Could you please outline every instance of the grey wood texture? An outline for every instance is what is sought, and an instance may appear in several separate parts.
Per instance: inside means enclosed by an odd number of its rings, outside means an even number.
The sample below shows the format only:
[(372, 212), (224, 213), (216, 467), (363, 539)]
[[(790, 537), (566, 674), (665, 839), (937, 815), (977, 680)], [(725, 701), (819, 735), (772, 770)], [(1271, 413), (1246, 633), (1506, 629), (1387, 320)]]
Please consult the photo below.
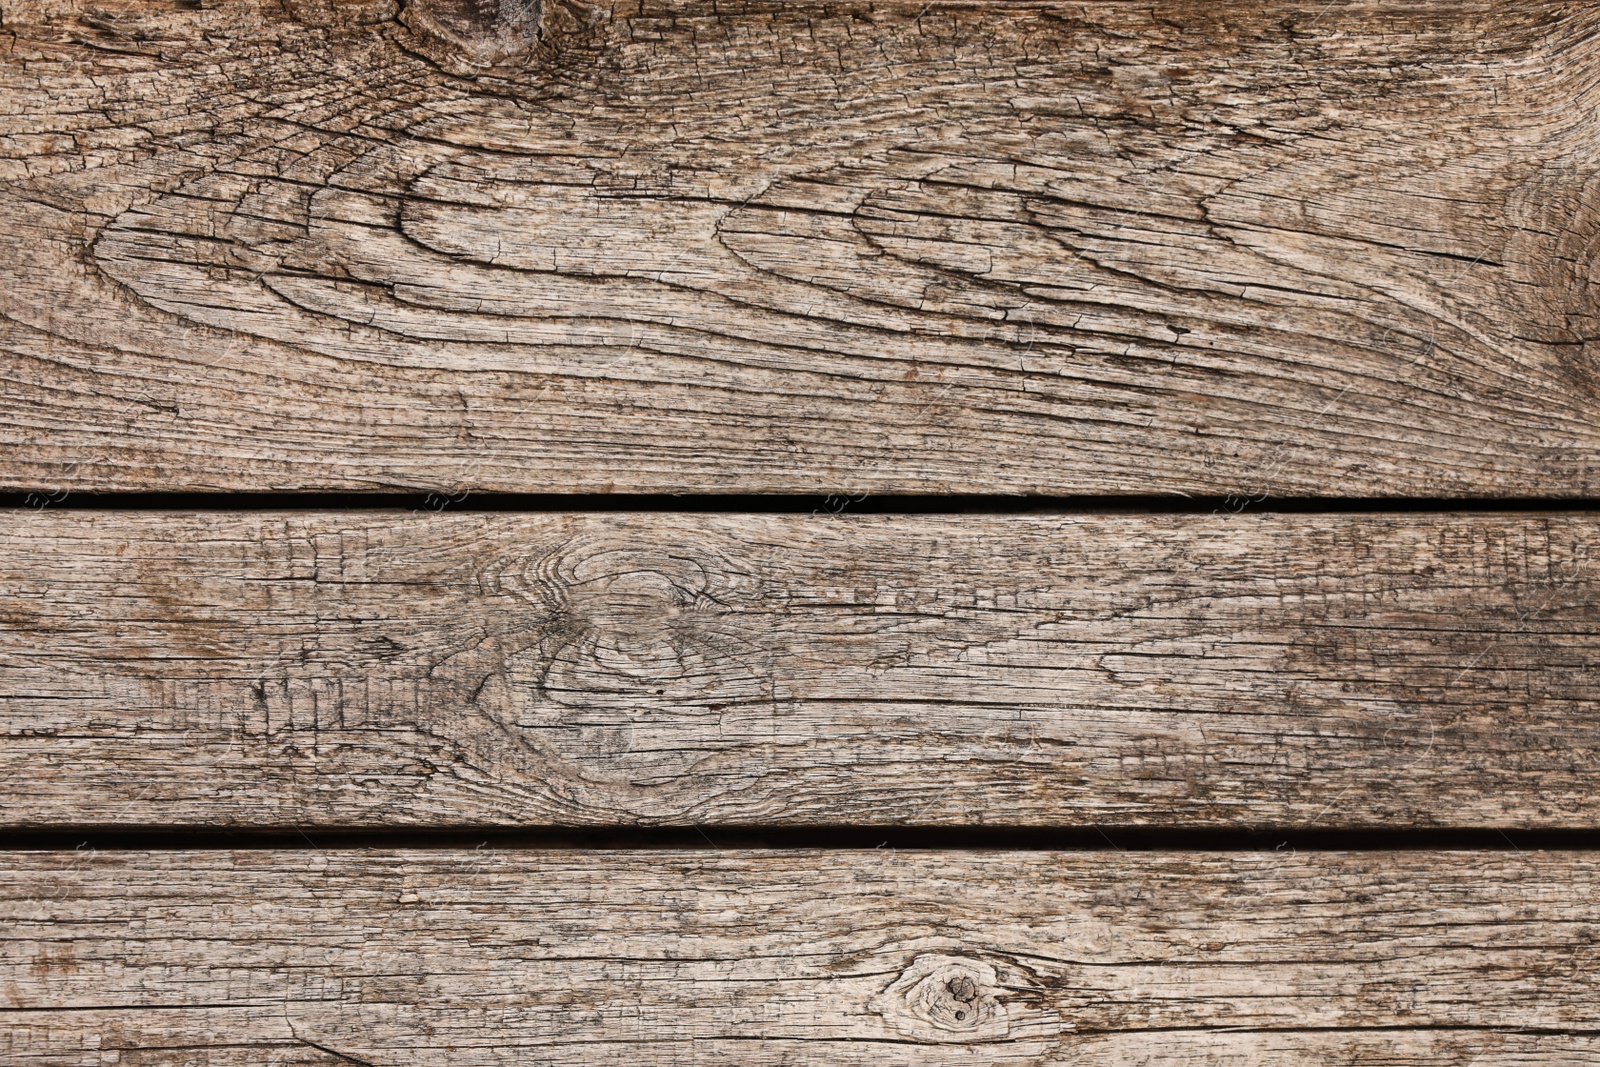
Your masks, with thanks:
[(492, 3), (482, 0), (206, 2), (9, 0), (0, 1), (0, 429), (0, 486), (51, 494), (82, 490), (432, 489), (555, 492), (920, 492), (1594, 496), (1600, 492), (1600, 308), (1594, 274), (1600, 227), (1600, 8), (1578, 0), (1247, 0), (1128, 3)]
[(8, 853), (0, 861), (1, 1054), (19, 1065), (253, 1065), (796, 1064), (1216, 1065), (1565, 1066), (1600, 1063), (1600, 870), (1592, 853), (1233, 853), (667, 852), (305, 851)]
[(1595, 517), (1583, 514), (807, 515), (45, 511), (11, 511), (0, 546), (0, 812), (4, 825), (383, 826), (666, 824), (854, 824), (1576, 828), (1600, 825), (1593, 769), (1600, 740), (1600, 584)]

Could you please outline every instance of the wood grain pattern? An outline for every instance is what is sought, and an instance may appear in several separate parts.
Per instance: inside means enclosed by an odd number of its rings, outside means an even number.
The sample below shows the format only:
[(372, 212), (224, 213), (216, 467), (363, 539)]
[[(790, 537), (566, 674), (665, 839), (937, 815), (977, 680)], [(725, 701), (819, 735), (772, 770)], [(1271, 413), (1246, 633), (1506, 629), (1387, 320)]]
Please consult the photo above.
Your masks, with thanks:
[(1596, 252), (1600, 234), (1600, 10), (1579, 0), (1272, 0), (1040, 3), (506, 2), (9, 0), (0, 5), (0, 388), (0, 486), (33, 490), (409, 488), (559, 492), (931, 492), (1594, 496), (1600, 492)]
[(8, 854), (0, 864), (0, 959), (0, 1047), (11, 1064), (303, 1064), (308, 1065), (719, 1064), (1301, 1065), (1348, 1063), (1442, 1067), (1569, 1067), (1600, 1062), (1600, 867), (1591, 853), (1196, 854), (865, 852), (305, 852)]
[(412, 513), (156, 513), (13, 511), (0, 554), (0, 818), (7, 824), (338, 826), (817, 824), (1596, 827), (1600, 822), (1593, 772), (1600, 746), (1600, 590), (1594, 517), (1581, 514), (1391, 514), (988, 516)]

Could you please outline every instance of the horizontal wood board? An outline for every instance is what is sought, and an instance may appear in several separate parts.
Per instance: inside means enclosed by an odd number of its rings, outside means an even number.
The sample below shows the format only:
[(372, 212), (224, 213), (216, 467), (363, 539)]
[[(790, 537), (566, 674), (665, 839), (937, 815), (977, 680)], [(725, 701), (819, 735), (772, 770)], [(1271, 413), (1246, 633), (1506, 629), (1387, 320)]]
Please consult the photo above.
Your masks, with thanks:
[(6, 0), (0, 4), (0, 439), (0, 487), (32, 491), (406, 489), (542, 492), (1000, 492), (1593, 497), (1599, 492), (1600, 11), (1588, 2), (1458, 0), (1091, 3), (470, 3), (465, 0), (221, 2)]
[(821, 515), (404, 513), (400, 511), (191, 513), (20, 510), (7, 514), (0, 556), (0, 818), (8, 826), (353, 827), (840, 824), (1366, 828), (1594, 828), (1600, 821), (1593, 771), (1600, 741), (1598, 520), (1589, 514)]
[(1325, 1065), (1519, 1067), (1600, 1063), (1600, 871), (1592, 853), (1187, 854), (891, 852), (291, 852), (9, 853), (0, 858), (1, 1051), (11, 1064), (217, 1065), (786, 1064)]

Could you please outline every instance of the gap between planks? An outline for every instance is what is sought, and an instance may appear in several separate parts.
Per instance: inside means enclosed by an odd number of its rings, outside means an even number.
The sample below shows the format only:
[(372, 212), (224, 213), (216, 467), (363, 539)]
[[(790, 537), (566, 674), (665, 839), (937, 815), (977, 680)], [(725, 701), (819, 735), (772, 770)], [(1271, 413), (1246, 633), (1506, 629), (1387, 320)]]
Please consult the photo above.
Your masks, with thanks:
[(656, 512), (823, 515), (858, 514), (959, 514), (982, 515), (1035, 514), (1169, 514), (1228, 515), (1245, 513), (1290, 514), (1395, 513), (1429, 512), (1447, 514), (1523, 512), (1554, 513), (1600, 511), (1600, 497), (1391, 497), (1183, 495), (1167, 494), (1072, 496), (977, 494), (787, 494), (625, 493), (585, 494), (469, 492), (451, 494), (407, 492), (71, 492), (39, 488), (0, 493), (0, 509), (164, 511), (314, 511), (401, 510), (411, 512), (645, 513)]
[(1600, 830), (1508, 830), (1488, 828), (1309, 831), (1297, 827), (1241, 832), (1109, 826), (1065, 830), (1039, 827), (785, 826), (605, 827), (578, 830), (564, 827), (453, 827), (393, 830), (317, 826), (271, 831), (161, 825), (145, 827), (58, 827), (0, 832), (0, 851), (297, 850), (406, 849), (411, 850), (472, 850), (482, 848), (522, 851), (572, 850), (633, 851), (855, 850), (888, 848), (900, 850), (1100, 852), (1386, 852), (1430, 850), (1536, 852), (1600, 851)]

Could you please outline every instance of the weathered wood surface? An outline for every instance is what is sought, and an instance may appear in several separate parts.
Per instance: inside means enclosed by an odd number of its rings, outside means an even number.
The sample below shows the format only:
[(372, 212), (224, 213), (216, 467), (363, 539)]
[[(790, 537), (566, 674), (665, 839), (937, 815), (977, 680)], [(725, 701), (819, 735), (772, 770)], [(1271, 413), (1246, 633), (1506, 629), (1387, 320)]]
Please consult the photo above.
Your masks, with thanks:
[(1600, 867), (1591, 853), (1190, 854), (890, 852), (301, 852), (9, 853), (0, 862), (1, 1048), (10, 1064), (117, 1064), (792, 1064), (1323, 1065), (1339, 1063), (1476, 1067), (1600, 1064)]
[(43, 491), (423, 487), (448, 491), (917, 491), (1596, 495), (1600, 490), (1596, 243), (1600, 236), (1600, 10), (1588, 2), (1234, 0), (1134, 3), (478, 3), (467, 0), (223, 2), (8, 0), (0, 3), (0, 230), (1, 486)]
[(1596, 518), (1581, 514), (839, 516), (659, 514), (17, 512), (7, 515), (0, 567), (0, 819), (6, 824), (337, 826), (843, 823), (1068, 825), (1593, 827), (1599, 824), (1600, 624)]

